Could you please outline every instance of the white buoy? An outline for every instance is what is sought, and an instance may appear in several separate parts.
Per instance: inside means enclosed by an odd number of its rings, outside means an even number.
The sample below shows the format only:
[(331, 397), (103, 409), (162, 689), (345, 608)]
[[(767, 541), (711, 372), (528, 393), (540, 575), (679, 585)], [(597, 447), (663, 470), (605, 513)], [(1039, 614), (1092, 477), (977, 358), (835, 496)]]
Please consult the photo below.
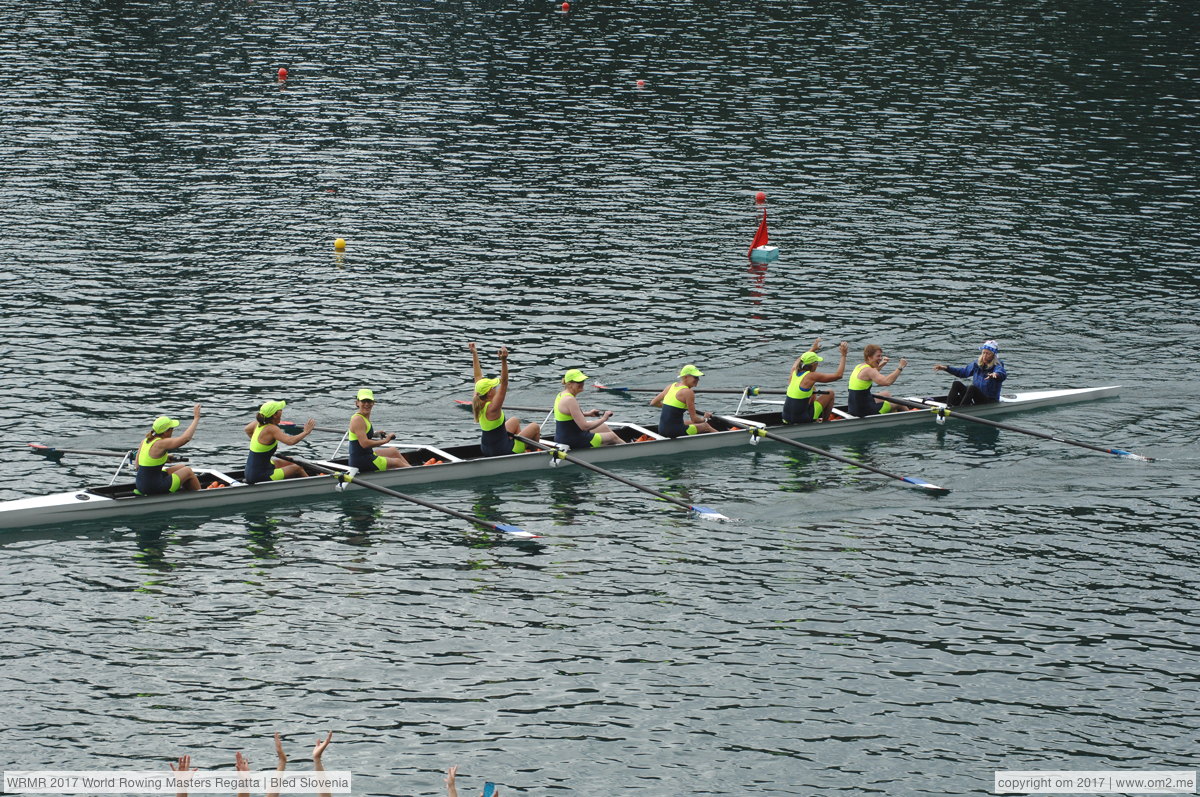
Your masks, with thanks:
[(779, 255), (778, 247), (767, 245), (763, 245), (755, 248), (750, 251), (750, 258), (753, 262), (766, 263), (775, 261)]

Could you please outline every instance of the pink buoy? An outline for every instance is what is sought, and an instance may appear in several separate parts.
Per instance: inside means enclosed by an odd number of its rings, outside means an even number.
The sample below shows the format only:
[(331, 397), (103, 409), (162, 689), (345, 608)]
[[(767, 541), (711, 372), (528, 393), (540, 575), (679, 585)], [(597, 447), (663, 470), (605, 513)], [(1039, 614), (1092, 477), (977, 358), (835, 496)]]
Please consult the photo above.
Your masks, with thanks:
[(285, 81), (288, 76), (288, 71), (285, 67), (281, 67), (278, 71), (278, 79), (281, 81)]
[(762, 191), (758, 191), (755, 195), (756, 204), (764, 204), (766, 200), (766, 194)]

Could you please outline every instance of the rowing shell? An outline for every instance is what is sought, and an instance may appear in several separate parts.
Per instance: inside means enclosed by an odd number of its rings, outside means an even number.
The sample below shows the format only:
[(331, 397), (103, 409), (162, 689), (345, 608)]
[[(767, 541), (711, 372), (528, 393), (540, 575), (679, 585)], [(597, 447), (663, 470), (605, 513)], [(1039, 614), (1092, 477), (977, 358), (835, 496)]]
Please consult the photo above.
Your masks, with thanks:
[[(268, 501), (285, 502), (336, 494), (337, 479), (324, 475), (247, 485), (241, 482), (242, 471), (226, 472), (193, 468), (205, 489), (167, 495), (135, 496), (132, 483), (91, 488), (0, 502), (0, 530), (123, 519), (168, 512), (178, 513), (208, 511)], [(433, 463), (356, 477), (390, 488), (494, 477), (542, 473), (556, 461), (543, 451), (483, 458), (478, 444), (440, 448), (423, 445), (405, 453), (411, 463)], [(601, 464), (648, 457), (674, 456), (745, 446), (755, 439), (743, 429), (669, 439), (657, 435), (655, 426), (608, 422), (626, 440), (651, 439), (622, 445), (572, 451), (572, 455), (596, 464)], [(779, 412), (738, 415), (788, 439), (809, 440), (895, 428), (905, 428), (931, 423), (930, 412), (912, 411), (802, 425), (781, 425)], [(999, 403), (970, 407), (971, 415), (990, 417), (1024, 410), (1099, 399), (1118, 395), (1119, 386), (1016, 393), (1002, 397)], [(350, 471), (344, 460), (319, 460), (323, 466)], [(347, 489), (363, 490), (352, 482)]]

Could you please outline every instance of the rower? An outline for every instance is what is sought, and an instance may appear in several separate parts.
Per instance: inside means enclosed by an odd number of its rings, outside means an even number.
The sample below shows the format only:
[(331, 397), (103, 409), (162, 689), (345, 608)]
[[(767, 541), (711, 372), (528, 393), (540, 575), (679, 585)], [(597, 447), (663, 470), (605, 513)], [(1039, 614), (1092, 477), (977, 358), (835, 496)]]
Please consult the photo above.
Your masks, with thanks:
[[(695, 365), (687, 364), (679, 371), (679, 380), (667, 386), (649, 402), (651, 406), (661, 406), (658, 433), (669, 438), (715, 432), (717, 430), (707, 422), (711, 419), (712, 412), (707, 412), (701, 417), (696, 412), (694, 390), (703, 374)], [(690, 423), (684, 424), (684, 412), (688, 414)]]
[(849, 344), (844, 341), (839, 344), (840, 359), (836, 371), (831, 373), (818, 373), (817, 364), (825, 359), (818, 354), (821, 338), (817, 337), (808, 351), (801, 354), (793, 364), (782, 412), (782, 421), (786, 424), (800, 424), (828, 420), (834, 403), (834, 391), (825, 389), (816, 396), (816, 384), (839, 381), (844, 373)]
[(380, 448), (395, 439), (395, 433), (388, 433), (377, 439), (371, 437), (372, 424), (370, 418), (375, 402), (373, 391), (365, 388), (359, 390), (356, 396), (357, 411), (350, 418), (348, 431), (349, 465), (364, 473), (377, 472), (406, 467), (411, 465), (396, 448)]
[(150, 431), (140, 444), (137, 459), (137, 469), (134, 493), (141, 495), (149, 495), (174, 493), (180, 490), (200, 490), (200, 481), (189, 466), (175, 465), (164, 470), (163, 466), (168, 461), (170, 451), (180, 448), (191, 441), (196, 431), (202, 405), (196, 404), (193, 409), (193, 418), (189, 426), (178, 437), (174, 437), (174, 429), (180, 425), (180, 421), (167, 416), (160, 416), (153, 423)]
[[(849, 379), (847, 411), (852, 415), (862, 417), (896, 411), (898, 406), (876, 396), (871, 390), (873, 385), (888, 386), (893, 384), (907, 364), (907, 360), (902, 357), (897, 368), (889, 374), (884, 375), (879, 371), (890, 361), (878, 344), (869, 344), (864, 348), (863, 361), (855, 367)], [(890, 396), (890, 392), (882, 391), (878, 396)]]
[[(584, 382), (589, 378), (580, 369), (570, 369), (564, 375), (562, 381), (564, 389), (556, 396), (553, 407), (556, 424), (555, 429), (555, 443), (565, 444), (574, 449), (625, 443), (620, 437), (606, 425), (605, 421), (612, 416), (612, 412), (595, 409), (584, 412), (580, 409), (576, 397), (584, 390)], [(597, 421), (589, 423), (584, 417), (599, 417)]]
[(315, 427), (315, 419), (309, 418), (301, 432), (295, 435), (287, 435), (278, 426), (286, 401), (268, 401), (261, 405), (255, 419), (244, 427), (245, 434), (250, 438), (249, 451), (243, 480), (249, 484), (267, 481), (274, 481), (308, 475), (301, 466), (280, 460), (273, 460), (271, 456), (280, 443), (293, 446), (309, 435)]
[(481, 430), (480, 443), (482, 454), (487, 457), (526, 452), (526, 443), (513, 439), (513, 434), (536, 440), (541, 438), (541, 426), (531, 422), (521, 429), (520, 419), (516, 417), (506, 418), (503, 406), (509, 384), (508, 349), (503, 346), (497, 351), (501, 364), (500, 378), (486, 378), (482, 376), (474, 344), (470, 345), (475, 373), (479, 375), (475, 383), (472, 401), (472, 413)]
[(1003, 383), (1007, 375), (1003, 361), (998, 359), (998, 343), (994, 340), (987, 340), (979, 348), (980, 353), (977, 360), (961, 367), (948, 366), (940, 363), (933, 366), (934, 371), (945, 371), (960, 379), (971, 377), (973, 382), (969, 388), (957, 379), (953, 382), (946, 403), (951, 406), (966, 406), (999, 402)]

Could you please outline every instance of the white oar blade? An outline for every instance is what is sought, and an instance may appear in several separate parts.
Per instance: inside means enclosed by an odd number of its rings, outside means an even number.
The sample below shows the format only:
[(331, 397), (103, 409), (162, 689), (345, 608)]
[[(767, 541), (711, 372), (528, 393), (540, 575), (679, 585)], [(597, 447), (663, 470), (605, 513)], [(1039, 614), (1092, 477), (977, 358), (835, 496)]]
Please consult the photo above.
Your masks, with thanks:
[(719, 512), (708, 507), (700, 506), (691, 506), (691, 511), (695, 513), (699, 519), (703, 520), (720, 521), (729, 521), (730, 518)]
[(524, 530), (515, 526), (507, 524), (497, 523), (494, 528), (508, 536), (520, 539), (533, 539), (542, 536)]
[(950, 492), (949, 488), (941, 487), (924, 480), (917, 477), (904, 477), (903, 481), (912, 484), (925, 490), (931, 494), (947, 494)]

